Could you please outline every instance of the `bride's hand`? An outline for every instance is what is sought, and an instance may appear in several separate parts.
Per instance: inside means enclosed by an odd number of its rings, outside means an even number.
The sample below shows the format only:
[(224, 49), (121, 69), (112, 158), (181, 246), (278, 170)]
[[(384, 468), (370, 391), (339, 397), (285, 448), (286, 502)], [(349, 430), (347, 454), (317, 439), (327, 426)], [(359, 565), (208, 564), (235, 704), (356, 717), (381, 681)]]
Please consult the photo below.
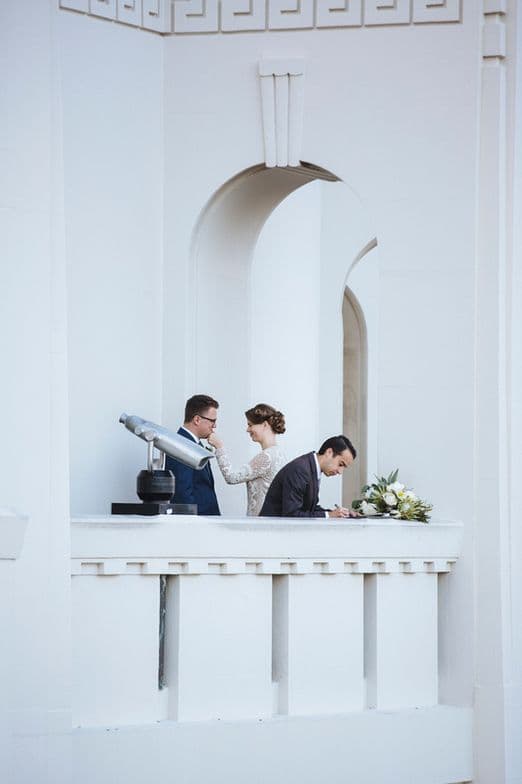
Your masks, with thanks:
[(207, 439), (207, 440), (210, 445), (216, 449), (219, 449), (223, 447), (223, 442), (217, 436), (215, 432), (212, 432)]

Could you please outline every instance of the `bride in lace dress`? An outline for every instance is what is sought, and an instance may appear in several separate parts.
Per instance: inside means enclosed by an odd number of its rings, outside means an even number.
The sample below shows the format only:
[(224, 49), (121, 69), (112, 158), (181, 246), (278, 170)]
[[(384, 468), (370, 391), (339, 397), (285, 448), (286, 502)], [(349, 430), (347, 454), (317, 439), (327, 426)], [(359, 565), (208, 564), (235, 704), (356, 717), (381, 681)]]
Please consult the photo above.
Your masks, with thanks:
[(249, 463), (237, 468), (233, 468), (224, 446), (223, 441), (213, 432), (207, 441), (216, 449), (215, 455), (220, 469), (226, 482), (231, 485), (246, 482), (247, 488), (247, 516), (258, 516), (264, 501), (268, 489), (274, 477), (287, 461), (285, 456), (276, 442), (276, 435), (286, 432), (284, 415), (269, 405), (263, 404), (258, 404), (245, 412), (247, 423), (246, 430), (253, 442), (260, 444), (261, 450)]

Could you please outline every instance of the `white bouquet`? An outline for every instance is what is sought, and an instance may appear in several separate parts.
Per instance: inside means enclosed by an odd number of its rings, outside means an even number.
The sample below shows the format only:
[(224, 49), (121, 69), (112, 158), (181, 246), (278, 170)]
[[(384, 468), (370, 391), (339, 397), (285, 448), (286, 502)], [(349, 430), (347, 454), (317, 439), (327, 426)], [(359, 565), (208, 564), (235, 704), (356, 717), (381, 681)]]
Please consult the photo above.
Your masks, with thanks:
[(421, 499), (411, 490), (406, 488), (403, 484), (398, 481), (398, 468), (387, 477), (376, 477), (377, 482), (364, 486), (361, 490), (362, 498), (353, 501), (351, 506), (364, 517), (384, 516), (402, 520), (414, 520), (427, 523), (432, 509), (432, 505)]

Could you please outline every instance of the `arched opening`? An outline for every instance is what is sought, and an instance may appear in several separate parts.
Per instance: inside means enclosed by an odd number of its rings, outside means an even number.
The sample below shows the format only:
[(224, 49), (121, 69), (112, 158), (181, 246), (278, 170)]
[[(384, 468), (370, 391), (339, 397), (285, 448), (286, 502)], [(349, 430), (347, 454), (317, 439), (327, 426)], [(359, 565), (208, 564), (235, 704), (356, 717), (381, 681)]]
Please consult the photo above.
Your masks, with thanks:
[[(347, 274), (362, 255), (359, 249), (370, 247), (373, 234), (360, 200), (348, 186), (323, 169), (308, 165), (291, 169), (253, 167), (229, 181), (211, 199), (196, 227), (193, 244), (194, 309), (191, 389), (209, 392), (221, 400), (220, 429), (233, 462), (246, 462), (254, 448), (246, 439), (243, 412), (252, 404), (263, 401), (279, 407), (287, 417), (288, 430), (281, 442), (289, 458), (318, 447), (325, 437), (343, 431), (343, 303)], [(223, 514), (244, 514), (245, 494), (222, 484), (217, 476)], [(325, 481), (321, 498), (327, 503), (339, 502), (341, 495), (340, 479)], [(357, 433), (366, 438), (364, 428), (359, 427)]]

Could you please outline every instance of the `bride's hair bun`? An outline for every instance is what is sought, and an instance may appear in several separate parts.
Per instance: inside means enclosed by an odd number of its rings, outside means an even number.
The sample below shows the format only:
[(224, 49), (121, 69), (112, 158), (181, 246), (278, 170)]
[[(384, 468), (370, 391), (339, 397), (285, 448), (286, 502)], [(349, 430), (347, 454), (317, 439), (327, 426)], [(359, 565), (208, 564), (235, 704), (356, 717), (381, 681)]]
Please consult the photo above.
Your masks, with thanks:
[(285, 418), (281, 411), (275, 411), (275, 413), (267, 420), (269, 423), (272, 429), (276, 434), (280, 434), (284, 433), (286, 429), (285, 422)]
[(267, 404), (260, 403), (245, 412), (246, 419), (253, 424), (261, 424), (266, 421), (270, 426), (274, 433), (281, 434), (285, 432), (286, 428), (284, 415), (279, 411)]

